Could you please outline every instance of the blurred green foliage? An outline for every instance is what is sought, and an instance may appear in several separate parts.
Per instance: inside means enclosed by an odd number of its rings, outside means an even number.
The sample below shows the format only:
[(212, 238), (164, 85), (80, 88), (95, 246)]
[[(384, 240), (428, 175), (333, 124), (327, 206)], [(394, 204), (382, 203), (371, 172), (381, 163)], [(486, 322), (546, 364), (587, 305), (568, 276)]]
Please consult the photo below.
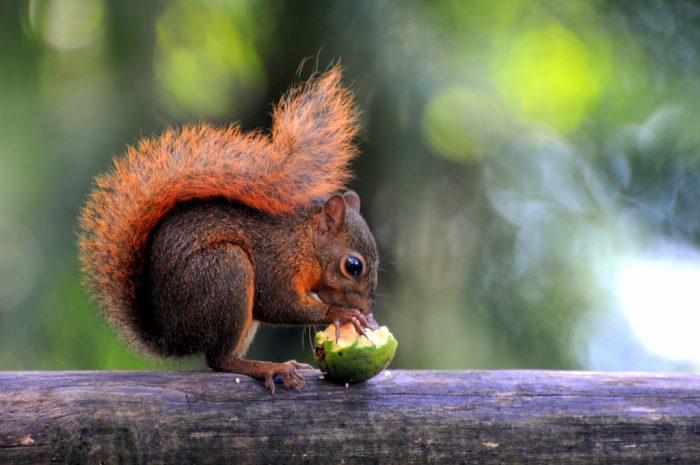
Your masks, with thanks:
[[(699, 268), (700, 194), (700, 6), (691, 1), (618, 1), (488, 0), (291, 2), (252, 0), (153, 1), (27, 0), (0, 3), (0, 369), (107, 369), (203, 367), (201, 358), (161, 363), (139, 358), (122, 345), (84, 292), (76, 254), (76, 218), (96, 175), (138, 138), (190, 120), (239, 121), (244, 128), (269, 127), (271, 104), (294, 82), (340, 58), (345, 69), (344, 80), (355, 90), (364, 125), (354, 187), (362, 196), (364, 212), (378, 240), (383, 259), (376, 319), (390, 327), (401, 344), (394, 367), (429, 368), (495, 368), (694, 369), (700, 360), (700, 347), (683, 328), (698, 326), (700, 302), (683, 288), (660, 287), (663, 277), (617, 283), (639, 261), (670, 260), (693, 273)], [(309, 332), (290, 328), (263, 328), (252, 347), (251, 357), (310, 360)], [(671, 302), (668, 292), (676, 297), (673, 316), (627, 297), (630, 292)]]

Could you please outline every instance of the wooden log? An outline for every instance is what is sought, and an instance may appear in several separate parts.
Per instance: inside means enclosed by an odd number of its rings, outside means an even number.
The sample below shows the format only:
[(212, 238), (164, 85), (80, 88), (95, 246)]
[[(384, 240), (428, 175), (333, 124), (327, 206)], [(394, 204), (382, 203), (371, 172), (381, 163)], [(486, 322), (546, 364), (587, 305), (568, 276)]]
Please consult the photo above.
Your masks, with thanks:
[(279, 390), (273, 397), (258, 380), (239, 375), (205, 372), (0, 372), (0, 464), (141, 464), (212, 463), (276, 464), (289, 463), (376, 463), (427, 464), (431, 463), (570, 464), (700, 463), (700, 375), (524, 371), (395, 371), (347, 389), (318, 379), (319, 372), (307, 371), (307, 385), (301, 393)]

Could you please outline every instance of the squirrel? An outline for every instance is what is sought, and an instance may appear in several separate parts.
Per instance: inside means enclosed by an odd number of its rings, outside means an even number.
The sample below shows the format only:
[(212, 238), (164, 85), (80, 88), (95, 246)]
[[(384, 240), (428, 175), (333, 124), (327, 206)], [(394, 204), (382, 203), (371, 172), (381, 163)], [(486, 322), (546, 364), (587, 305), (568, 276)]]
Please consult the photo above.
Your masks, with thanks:
[(166, 131), (161, 136), (143, 139), (114, 161), (113, 169), (98, 177), (80, 217), (79, 252), (88, 287), (109, 321), (133, 348), (158, 357), (181, 356), (203, 352), (208, 366), (217, 371), (240, 373), (263, 379), (266, 387), (275, 393), (275, 380), (281, 378), (284, 388), (300, 390), (305, 383), (299, 369), (311, 367), (292, 360), (282, 363), (248, 360), (243, 358), (260, 322), (287, 325), (336, 324), (352, 323), (360, 333), (377, 327), (371, 312), (377, 283), (378, 254), (375, 240), (360, 213), (359, 195), (344, 188), (350, 177), (348, 165), (358, 151), (354, 143), (359, 127), (353, 94), (341, 85), (341, 71), (337, 65), (288, 91), (274, 109), (271, 135), (258, 131), (244, 133), (237, 124), (219, 128), (203, 122)]

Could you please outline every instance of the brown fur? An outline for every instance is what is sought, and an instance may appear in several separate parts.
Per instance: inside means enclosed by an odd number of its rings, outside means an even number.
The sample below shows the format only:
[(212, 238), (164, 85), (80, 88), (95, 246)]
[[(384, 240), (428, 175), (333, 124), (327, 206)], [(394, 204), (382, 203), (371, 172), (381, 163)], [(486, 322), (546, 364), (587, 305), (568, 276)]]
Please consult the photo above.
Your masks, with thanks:
[(236, 126), (219, 128), (203, 123), (167, 131), (159, 137), (141, 140), (136, 147), (129, 147), (125, 157), (115, 160), (113, 170), (99, 177), (80, 218), (81, 230), (79, 240), (80, 257), (88, 277), (88, 284), (108, 317), (129, 342), (145, 349), (140, 332), (137, 297), (146, 246), (152, 229), (178, 204), (193, 199), (223, 197), (273, 215), (282, 215), (341, 189), (349, 177), (348, 164), (356, 152), (352, 142), (358, 127), (350, 93), (340, 86), (340, 70), (336, 67), (288, 92), (274, 110), (274, 121), (271, 138), (259, 132), (245, 134)]
[[(109, 319), (131, 344), (154, 355), (175, 356), (203, 352), (211, 368), (264, 378), (266, 386), (274, 391), (273, 376), (280, 375), (286, 388), (301, 388), (303, 381), (296, 362), (274, 363), (242, 359), (259, 323), (306, 324), (352, 322), (359, 327), (373, 326), (373, 319), (366, 317), (372, 306), (377, 278), (376, 244), (359, 211), (360, 201), (355, 193), (333, 194), (348, 180), (348, 163), (355, 153), (352, 141), (358, 128), (350, 94), (340, 87), (340, 71), (335, 68), (290, 91), (275, 110), (271, 139), (259, 133), (243, 134), (236, 126), (222, 129), (203, 124), (168, 131), (160, 137), (143, 141), (115, 163), (113, 171), (99, 178), (81, 217), (80, 252), (89, 283)], [(342, 272), (347, 254), (357, 256), (366, 266), (362, 274), (354, 277)]]

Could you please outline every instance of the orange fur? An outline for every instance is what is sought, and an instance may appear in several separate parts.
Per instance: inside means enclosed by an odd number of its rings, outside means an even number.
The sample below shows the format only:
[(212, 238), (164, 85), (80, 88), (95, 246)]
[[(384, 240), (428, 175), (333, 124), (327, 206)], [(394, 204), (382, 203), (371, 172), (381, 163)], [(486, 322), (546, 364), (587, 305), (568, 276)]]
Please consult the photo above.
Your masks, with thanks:
[(282, 214), (308, 203), (312, 198), (323, 197), (343, 188), (350, 176), (348, 164), (357, 151), (352, 142), (358, 131), (357, 116), (353, 109), (352, 95), (340, 85), (340, 68), (334, 68), (289, 91), (274, 110), (271, 137), (259, 132), (245, 134), (236, 126), (219, 128), (203, 123), (168, 130), (159, 137), (141, 140), (136, 147), (129, 147), (125, 156), (116, 160), (111, 171), (99, 177), (80, 218), (79, 251), (88, 282), (102, 308), (117, 327), (127, 329), (126, 339), (137, 341), (128, 331), (132, 329), (136, 307), (136, 289), (142, 265), (144, 251), (151, 229), (179, 202), (205, 197), (222, 196), (272, 214)]

